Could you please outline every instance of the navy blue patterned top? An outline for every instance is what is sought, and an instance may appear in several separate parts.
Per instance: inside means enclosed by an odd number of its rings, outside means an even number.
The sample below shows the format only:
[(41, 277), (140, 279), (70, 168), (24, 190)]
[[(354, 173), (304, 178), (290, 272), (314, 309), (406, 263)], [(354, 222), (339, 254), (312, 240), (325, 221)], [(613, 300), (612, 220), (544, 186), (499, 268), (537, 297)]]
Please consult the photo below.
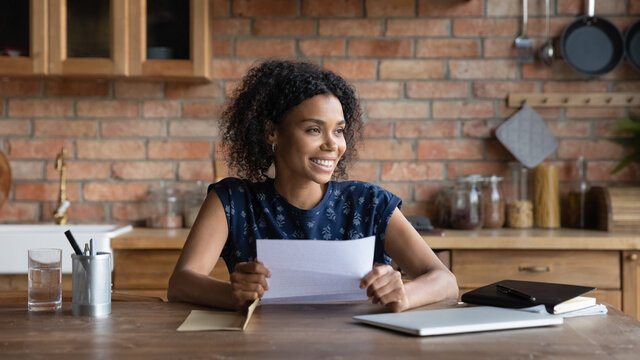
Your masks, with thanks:
[(237, 262), (253, 261), (256, 256), (256, 239), (287, 239), (344, 240), (375, 236), (376, 240), (374, 255), (374, 262), (388, 264), (391, 260), (384, 251), (384, 242), (387, 225), (395, 208), (401, 206), (401, 199), (383, 188), (369, 183), (357, 181), (329, 182), (325, 195), (318, 205), (308, 210), (300, 209), (292, 205), (275, 190), (273, 179), (268, 179), (263, 182), (256, 183), (236, 178), (226, 178), (209, 186), (209, 191), (215, 190), (225, 208), (229, 234), (221, 254), (231, 273)]

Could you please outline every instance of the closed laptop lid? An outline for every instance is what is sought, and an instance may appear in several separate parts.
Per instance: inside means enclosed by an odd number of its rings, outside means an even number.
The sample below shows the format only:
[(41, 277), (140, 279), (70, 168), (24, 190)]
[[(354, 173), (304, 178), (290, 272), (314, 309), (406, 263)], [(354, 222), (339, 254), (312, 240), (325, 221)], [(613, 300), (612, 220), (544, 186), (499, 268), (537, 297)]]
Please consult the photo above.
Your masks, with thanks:
[(519, 310), (486, 306), (469, 307), (431, 310), (412, 311), (400, 313), (390, 313), (353, 316), (355, 320), (368, 324), (420, 336), (438, 335), (497, 330), (555, 325), (564, 323), (562, 317), (541, 313), (533, 313)]

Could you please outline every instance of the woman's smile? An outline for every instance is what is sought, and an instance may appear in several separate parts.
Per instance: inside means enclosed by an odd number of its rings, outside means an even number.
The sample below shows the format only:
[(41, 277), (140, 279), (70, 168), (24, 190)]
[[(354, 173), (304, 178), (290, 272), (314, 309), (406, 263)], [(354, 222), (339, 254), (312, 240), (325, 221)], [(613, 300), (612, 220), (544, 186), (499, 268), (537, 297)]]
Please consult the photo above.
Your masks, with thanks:
[(326, 160), (322, 159), (312, 158), (311, 161), (325, 168), (327, 168), (331, 170), (333, 170), (333, 169), (335, 162), (334, 160)]

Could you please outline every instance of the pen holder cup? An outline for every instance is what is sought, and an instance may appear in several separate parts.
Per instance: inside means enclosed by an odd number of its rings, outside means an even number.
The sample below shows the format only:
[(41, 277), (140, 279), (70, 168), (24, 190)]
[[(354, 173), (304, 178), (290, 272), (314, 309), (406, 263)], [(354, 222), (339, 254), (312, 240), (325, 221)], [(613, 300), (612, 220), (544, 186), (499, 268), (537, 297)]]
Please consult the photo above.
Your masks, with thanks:
[(96, 317), (105, 316), (111, 313), (111, 254), (107, 252), (98, 252), (97, 255), (89, 256), (72, 254), (72, 315), (77, 316), (92, 316)]

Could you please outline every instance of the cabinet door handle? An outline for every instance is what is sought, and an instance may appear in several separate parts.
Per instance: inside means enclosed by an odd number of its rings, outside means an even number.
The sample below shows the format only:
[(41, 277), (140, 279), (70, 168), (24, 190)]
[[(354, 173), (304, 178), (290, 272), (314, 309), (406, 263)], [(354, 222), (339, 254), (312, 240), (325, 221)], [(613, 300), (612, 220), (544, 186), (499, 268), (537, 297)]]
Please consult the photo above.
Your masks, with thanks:
[(638, 255), (635, 253), (631, 254), (630, 254), (628, 258), (628, 259), (632, 261), (636, 261), (638, 259)]
[(518, 271), (537, 272), (549, 272), (550, 270), (549, 266), (519, 266), (518, 269)]

